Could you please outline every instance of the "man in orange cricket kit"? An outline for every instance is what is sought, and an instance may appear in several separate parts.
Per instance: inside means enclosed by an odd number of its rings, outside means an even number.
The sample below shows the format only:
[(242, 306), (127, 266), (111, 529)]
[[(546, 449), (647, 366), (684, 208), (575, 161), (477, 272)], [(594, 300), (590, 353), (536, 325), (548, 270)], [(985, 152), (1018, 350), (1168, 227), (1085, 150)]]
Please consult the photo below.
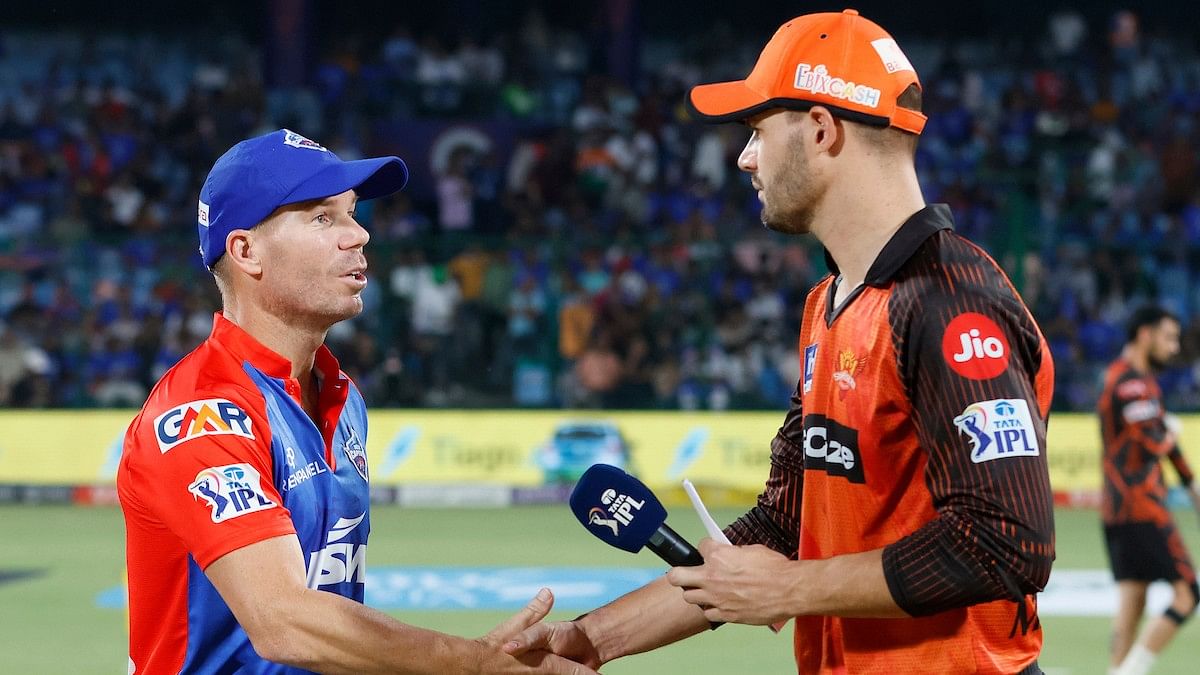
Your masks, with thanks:
[[(1196, 507), (1200, 510), (1200, 491), (1179, 444), (1180, 431), (1162, 405), (1162, 395), (1154, 374), (1179, 352), (1180, 321), (1161, 307), (1149, 306), (1137, 309), (1129, 320), (1127, 344), (1106, 372), (1104, 389), (1098, 404), (1104, 447), (1103, 466), (1102, 519), (1111, 568), (1118, 587), (1118, 604), (1110, 647), (1110, 672), (1114, 675), (1144, 675), (1150, 671), (1157, 657), (1195, 611), (1200, 594), (1195, 571), (1184, 542), (1166, 505), (1166, 487), (1159, 459), (1168, 457)], [(1133, 640), (1144, 610), (1149, 583), (1161, 579), (1172, 583), (1173, 601), (1163, 614), (1149, 622), (1136, 645)]]
[(757, 505), (725, 530), (735, 546), (701, 541), (704, 566), (672, 569), (665, 577), (573, 621), (534, 625), (505, 646), (505, 650), (547, 649), (592, 666), (699, 634), (714, 621), (769, 625), (795, 616), (794, 653), (800, 673), (1035, 673), (1043, 638), (1035, 598), (1048, 579), (1054, 552), (1052, 497), (1047, 472), (1046, 426), (1054, 369), (1040, 330), (1002, 270), (980, 249), (953, 232), (949, 207), (925, 204), (914, 169), (915, 145), (925, 123), (917, 74), (895, 41), (879, 26), (848, 10), (797, 17), (777, 30), (746, 80), (697, 86), (689, 94), (694, 113), (705, 122), (745, 122), (751, 136), (737, 163), (758, 190), (764, 226), (786, 234), (813, 234), (825, 247), (831, 272), (807, 296), (800, 337), (802, 371), (789, 410), (771, 446), (771, 472)]

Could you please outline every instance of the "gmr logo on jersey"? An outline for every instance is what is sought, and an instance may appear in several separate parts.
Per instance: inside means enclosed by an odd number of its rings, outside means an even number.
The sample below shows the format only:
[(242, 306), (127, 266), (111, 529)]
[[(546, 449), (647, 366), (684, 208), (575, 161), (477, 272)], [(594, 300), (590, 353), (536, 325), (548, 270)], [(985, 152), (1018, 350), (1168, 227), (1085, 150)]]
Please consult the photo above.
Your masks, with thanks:
[(1040, 452), (1035, 428), (1028, 404), (1024, 399), (998, 399), (973, 403), (953, 420), (955, 426), (971, 440), (971, 461), (978, 463), (999, 459), (1024, 456), (1038, 456)]
[(361, 583), (365, 582), (366, 564), (366, 544), (358, 544), (338, 541), (344, 538), (364, 520), (365, 512), (352, 519), (340, 518), (327, 535), (327, 546), (318, 551), (310, 553), (307, 571), (307, 587), (315, 590), (321, 586), (338, 584), (344, 582)]
[(231, 401), (224, 399), (207, 399), (189, 402), (175, 407), (156, 417), (154, 426), (160, 451), (164, 454), (176, 446), (190, 440), (207, 435), (234, 435), (253, 440), (252, 422), (247, 413)]
[(832, 476), (842, 476), (852, 483), (864, 484), (865, 480), (864, 472), (858, 448), (858, 436), (857, 431), (819, 414), (805, 415), (803, 422), (804, 432), (804, 469), (823, 471)]
[[(606, 505), (607, 510), (595, 507), (589, 511), (589, 524), (609, 527), (615, 536), (619, 535), (619, 525), (630, 525), (635, 517), (634, 510), (639, 510), (644, 506), (645, 501), (639, 501), (627, 495), (621, 494), (610, 488), (601, 494), (601, 502)], [(605, 518), (609, 514), (612, 518)]]
[(1008, 365), (1010, 348), (1003, 332), (993, 320), (982, 314), (969, 312), (958, 315), (949, 322), (943, 335), (942, 344), (944, 358), (952, 369), (960, 375), (971, 379), (982, 380), (994, 378), (1004, 372)]
[(260, 475), (250, 464), (233, 464), (223, 466), (207, 468), (198, 473), (195, 480), (188, 487), (188, 491), (193, 494), (194, 498), (206, 501), (211, 509), (211, 518), (214, 523), (218, 523), (247, 514), (272, 508), (276, 506), (263, 492)]

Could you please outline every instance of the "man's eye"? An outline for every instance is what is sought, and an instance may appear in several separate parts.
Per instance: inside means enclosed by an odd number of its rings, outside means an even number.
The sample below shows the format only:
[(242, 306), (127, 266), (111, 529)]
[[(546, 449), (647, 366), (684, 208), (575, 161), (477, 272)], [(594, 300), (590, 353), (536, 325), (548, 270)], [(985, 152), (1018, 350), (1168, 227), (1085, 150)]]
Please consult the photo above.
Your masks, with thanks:
[(331, 221), (327, 214), (321, 213), (316, 216), (315, 221), (321, 224), (327, 224), (331, 222)]

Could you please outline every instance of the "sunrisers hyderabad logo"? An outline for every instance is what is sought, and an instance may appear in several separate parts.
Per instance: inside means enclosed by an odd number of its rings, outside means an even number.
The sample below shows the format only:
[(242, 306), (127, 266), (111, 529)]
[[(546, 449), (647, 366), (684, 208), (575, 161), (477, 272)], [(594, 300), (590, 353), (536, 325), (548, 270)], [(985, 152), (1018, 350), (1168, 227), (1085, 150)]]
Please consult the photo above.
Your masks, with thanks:
[(942, 340), (943, 355), (948, 365), (961, 376), (976, 380), (992, 379), (1007, 370), (1011, 349), (1003, 332), (993, 320), (982, 314), (968, 312), (956, 316), (946, 327)]
[(865, 364), (865, 359), (858, 357), (850, 350), (840, 350), (838, 357), (838, 370), (833, 374), (833, 378), (839, 389), (839, 399), (844, 400), (847, 392), (857, 388), (856, 376), (862, 372)]

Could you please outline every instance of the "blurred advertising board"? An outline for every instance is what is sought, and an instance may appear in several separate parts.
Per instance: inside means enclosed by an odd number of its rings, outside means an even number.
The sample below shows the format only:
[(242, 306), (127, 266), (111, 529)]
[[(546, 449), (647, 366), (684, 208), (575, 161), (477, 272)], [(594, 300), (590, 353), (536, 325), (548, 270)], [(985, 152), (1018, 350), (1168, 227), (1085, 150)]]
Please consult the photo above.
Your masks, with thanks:
[[(673, 502), (681, 478), (689, 478), (710, 495), (744, 501), (758, 494), (769, 471), (769, 443), (784, 416), (780, 413), (455, 410), (378, 410), (371, 412), (368, 442), (371, 481), (381, 500), (402, 503), (517, 503), (560, 500), (568, 491), (564, 488), (595, 461), (623, 466)], [(50, 487), (112, 486), (125, 432), (133, 411), (0, 411), (0, 501), (14, 494), (70, 494)], [(1048, 455), (1053, 488), (1062, 502), (1092, 504), (1101, 481), (1098, 419), (1087, 414), (1056, 414), (1051, 417)], [(1184, 449), (1193, 465), (1200, 468), (1200, 414), (1184, 417)], [(457, 492), (454, 486), (476, 486)]]

